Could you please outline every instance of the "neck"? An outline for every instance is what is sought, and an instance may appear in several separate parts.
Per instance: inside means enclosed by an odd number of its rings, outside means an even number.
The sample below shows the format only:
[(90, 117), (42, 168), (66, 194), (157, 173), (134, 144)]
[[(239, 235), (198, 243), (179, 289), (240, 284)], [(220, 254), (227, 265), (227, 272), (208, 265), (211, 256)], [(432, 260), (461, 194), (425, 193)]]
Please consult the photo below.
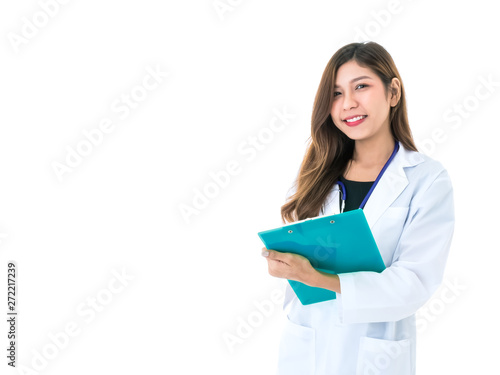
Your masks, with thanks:
[(395, 141), (392, 135), (383, 139), (355, 141), (355, 145), (353, 155), (353, 161), (360, 165), (371, 166), (385, 164), (394, 150), (395, 145)]

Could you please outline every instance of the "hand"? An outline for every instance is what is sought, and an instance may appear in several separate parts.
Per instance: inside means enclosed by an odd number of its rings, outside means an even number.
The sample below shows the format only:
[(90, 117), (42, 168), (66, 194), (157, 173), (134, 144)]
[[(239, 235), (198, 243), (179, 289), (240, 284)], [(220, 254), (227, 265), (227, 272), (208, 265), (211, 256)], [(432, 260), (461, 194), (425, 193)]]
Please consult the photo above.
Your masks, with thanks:
[(308, 259), (298, 254), (290, 253), (267, 249), (263, 246), (262, 251), (262, 255), (265, 256), (268, 262), (268, 270), (270, 275), (279, 278), (285, 278), (289, 280), (295, 280), (307, 284), (308, 281), (312, 279), (317, 271), (313, 268)]

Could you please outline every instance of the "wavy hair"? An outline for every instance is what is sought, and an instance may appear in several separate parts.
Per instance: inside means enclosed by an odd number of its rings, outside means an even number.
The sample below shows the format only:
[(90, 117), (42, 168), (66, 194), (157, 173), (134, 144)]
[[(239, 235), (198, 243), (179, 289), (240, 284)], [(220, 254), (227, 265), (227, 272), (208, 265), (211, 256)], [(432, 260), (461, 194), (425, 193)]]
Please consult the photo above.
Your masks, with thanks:
[(407, 149), (417, 151), (408, 122), (406, 99), (402, 80), (393, 60), (389, 53), (380, 45), (374, 42), (348, 44), (339, 49), (330, 59), (323, 73), (314, 101), (311, 123), (311, 135), (308, 140), (308, 145), (295, 182), (296, 191), (281, 208), (281, 215), (283, 223), (295, 221), (317, 216), (327, 196), (340, 176), (345, 172), (348, 162), (352, 158), (354, 149), (354, 140), (350, 139), (335, 126), (330, 113), (333, 102), (334, 84), (337, 72), (340, 66), (352, 60), (356, 61), (360, 66), (371, 69), (383, 82), (386, 94), (390, 88), (393, 77), (399, 78), (400, 83), (401, 97), (396, 106), (390, 108), (389, 118), (392, 135), (398, 141)]

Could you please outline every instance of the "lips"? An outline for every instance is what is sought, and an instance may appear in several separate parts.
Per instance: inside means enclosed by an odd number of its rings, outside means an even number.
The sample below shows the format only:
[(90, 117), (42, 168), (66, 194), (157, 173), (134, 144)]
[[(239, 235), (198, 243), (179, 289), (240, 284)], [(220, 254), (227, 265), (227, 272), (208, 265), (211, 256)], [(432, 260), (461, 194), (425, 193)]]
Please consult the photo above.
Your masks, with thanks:
[(342, 121), (347, 124), (349, 126), (356, 126), (363, 122), (367, 116), (368, 115), (356, 115), (348, 117)]

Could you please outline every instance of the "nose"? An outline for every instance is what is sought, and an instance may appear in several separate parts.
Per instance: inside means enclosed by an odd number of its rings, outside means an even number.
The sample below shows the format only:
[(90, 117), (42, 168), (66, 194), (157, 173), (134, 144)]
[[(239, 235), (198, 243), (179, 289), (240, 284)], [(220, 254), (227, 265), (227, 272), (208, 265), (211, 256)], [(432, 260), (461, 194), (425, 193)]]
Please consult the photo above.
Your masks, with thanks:
[(343, 104), (344, 110), (348, 111), (349, 110), (356, 107), (357, 106), (357, 102), (355, 100), (354, 96), (348, 92), (347, 91), (344, 95), (344, 99)]

